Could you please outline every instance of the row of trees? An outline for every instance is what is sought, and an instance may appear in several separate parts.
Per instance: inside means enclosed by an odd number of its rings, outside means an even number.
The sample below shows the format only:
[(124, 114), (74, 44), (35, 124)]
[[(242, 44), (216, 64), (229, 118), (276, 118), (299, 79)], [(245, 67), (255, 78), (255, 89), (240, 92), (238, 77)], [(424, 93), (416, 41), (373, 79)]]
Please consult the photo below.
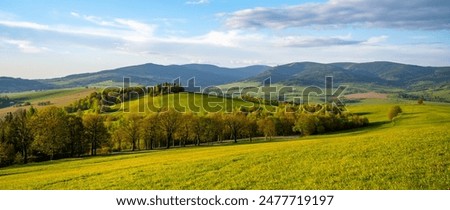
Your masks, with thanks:
[(154, 86), (146, 87), (142, 86), (122, 88), (114, 87), (110, 87), (103, 90), (99, 94), (98, 92), (94, 92), (84, 98), (80, 99), (69, 105), (64, 108), (66, 112), (70, 113), (74, 113), (79, 111), (92, 110), (93, 112), (100, 113), (115, 111), (111, 109), (111, 105), (112, 106), (144, 96), (145, 95), (155, 96), (167, 94), (172, 93), (177, 93), (186, 91), (183, 86), (182, 88), (179, 84), (173, 83), (162, 83)]
[(108, 152), (128, 150), (134, 151), (143, 149), (168, 148), (178, 146), (209, 144), (226, 140), (236, 142), (242, 138), (248, 138), (251, 142), (254, 137), (264, 137), (269, 140), (274, 136), (303, 135), (309, 135), (360, 127), (368, 124), (367, 118), (341, 112), (333, 106), (325, 105), (318, 105), (314, 106), (302, 105), (280, 110), (274, 113), (258, 110), (251, 112), (243, 112), (236, 110), (231, 113), (216, 113), (198, 114), (190, 112), (186, 113), (181, 113), (173, 109), (169, 109), (156, 113), (143, 114), (111, 115), (106, 117), (97, 113), (84, 114), (80, 112), (69, 114), (62, 108), (50, 107), (37, 110), (31, 107), (28, 111), (20, 110), (14, 113), (10, 113), (0, 120), (0, 165), (9, 165), (15, 163), (26, 163), (30, 160), (37, 161), (68, 157), (77, 157), (83, 155), (96, 155), (99, 148), (103, 152)]
[(0, 108), (11, 106), (11, 104), (13, 101), (7, 96), (0, 96)]
[(75, 157), (89, 153), (95, 155), (98, 149), (105, 143), (109, 141), (109, 134), (104, 122), (104, 117), (97, 114), (77, 115), (73, 115), (67, 114), (63, 109), (55, 107), (48, 107), (38, 111), (32, 107), (28, 111), (20, 109), (13, 113), (9, 113), (2, 119), (0, 119), (0, 165), (3, 166), (15, 163), (27, 163), (30, 159), (34, 161), (51, 160), (56, 158)]

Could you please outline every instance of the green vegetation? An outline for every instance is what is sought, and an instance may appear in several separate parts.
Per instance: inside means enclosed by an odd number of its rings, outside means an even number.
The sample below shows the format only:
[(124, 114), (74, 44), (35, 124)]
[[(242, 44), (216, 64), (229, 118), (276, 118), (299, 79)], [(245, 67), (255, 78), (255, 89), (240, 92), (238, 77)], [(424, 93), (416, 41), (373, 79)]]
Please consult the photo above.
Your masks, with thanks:
[[(107, 118), (100, 114), (105, 106), (100, 106), (99, 93), (94, 92), (84, 99), (80, 99), (76, 104), (78, 108), (77, 114), (68, 114), (67, 108), (63, 109), (54, 106), (39, 110), (32, 108), (28, 111), (20, 110), (14, 113), (8, 113), (2, 120), (0, 117), (0, 166), (5, 166), (17, 163), (27, 163), (30, 155), (32, 160), (53, 160), (59, 158), (72, 157), (89, 154), (96, 155), (98, 149), (104, 149), (103, 153), (109, 153), (113, 151), (120, 151), (124, 148), (132, 151), (139, 150), (145, 143), (145, 148), (168, 148), (178, 146), (197, 145), (231, 139), (236, 143), (239, 138), (276, 135), (281, 136), (318, 134), (367, 126), (368, 122), (367, 118), (343, 112), (337, 107), (329, 105), (308, 105), (280, 104), (274, 113), (264, 109), (254, 109), (244, 112), (235, 107), (228, 113), (222, 108), (205, 107), (206, 113), (196, 112), (188, 108), (183, 110), (167, 107), (163, 107), (150, 113), (142, 112), (138, 113), (112, 115)], [(188, 96), (199, 97), (205, 102), (214, 102), (206, 98), (202, 98), (206, 95), (183, 93)], [(159, 95), (150, 94), (146, 97), (168, 96), (170, 91), (163, 91)], [(88, 111), (84, 112), (77, 104), (87, 104)], [(181, 93), (170, 94), (179, 101)], [(273, 123), (258, 123), (258, 121), (265, 121), (269, 118)], [(145, 122), (150, 117), (153, 129), (149, 129), (149, 122)], [(313, 121), (303, 121), (305, 115)], [(101, 96), (102, 102), (109, 95)], [(123, 91), (122, 95), (128, 95), (127, 91)], [(26, 135), (18, 131), (26, 130)], [(235, 100), (222, 98), (232, 102)], [(187, 120), (184, 114), (188, 115)], [(304, 126), (308, 127), (307, 131)]]
[(240, 140), (238, 144), (222, 143), (229, 146), (207, 146), (179, 148), (170, 150), (158, 150), (89, 158), (69, 159), (23, 165), (18, 165), (0, 169), (0, 189), (447, 189), (450, 184), (450, 155), (449, 151), (450, 141), (450, 109), (448, 105), (436, 104), (418, 105), (412, 102), (401, 104), (403, 113), (396, 121), (395, 125), (386, 121), (386, 113), (393, 104), (384, 102), (371, 102), (348, 106), (350, 111), (366, 116), (372, 122), (372, 126), (325, 135), (311, 136), (293, 139), (279, 139), (267, 142), (262, 139), (254, 139), (254, 143)]
[(71, 88), (67, 89), (55, 89), (51, 90), (35, 91), (28, 91), (22, 92), (5, 94), (13, 100), (18, 101), (45, 101), (49, 100), (53, 98), (64, 96), (72, 95), (86, 90), (86, 88)]
[(401, 113), (402, 113), (402, 108), (401, 110), (400, 106), (396, 105), (397, 106), (393, 106), (389, 109), (388, 114), (388, 119), (391, 121)]
[(0, 96), (0, 108), (2, 108), (10, 106), (14, 104), (15, 102), (12, 100), (7, 96)]

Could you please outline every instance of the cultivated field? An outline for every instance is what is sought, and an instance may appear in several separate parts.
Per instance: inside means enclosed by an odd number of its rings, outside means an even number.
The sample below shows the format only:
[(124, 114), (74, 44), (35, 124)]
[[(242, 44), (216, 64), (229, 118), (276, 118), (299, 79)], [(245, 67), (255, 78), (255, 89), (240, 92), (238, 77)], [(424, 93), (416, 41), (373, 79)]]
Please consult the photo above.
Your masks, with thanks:
[(78, 159), (68, 159), (49, 162), (35, 163), (25, 166), (13, 166), (0, 169), (0, 189), (450, 189), (450, 106), (446, 104), (435, 104), (417, 105), (412, 102), (400, 102), (403, 112), (393, 123), (387, 121), (386, 112), (393, 103), (385, 100), (373, 100), (347, 107), (351, 111), (368, 117), (373, 126), (360, 129), (324, 135), (299, 138), (289, 138), (268, 142), (260, 141), (252, 144), (242, 140), (237, 144), (230, 143), (221, 145), (192, 147), (168, 150), (163, 150)]
[[(76, 100), (83, 98), (87, 96), (91, 93), (95, 91), (95, 89), (77, 88), (70, 89), (61, 89), (40, 91), (36, 92), (37, 91), (31, 91), (16, 93), (5, 94), (12, 99), (23, 102), (30, 102), (32, 106), (36, 108), (40, 108), (37, 103), (45, 101), (50, 101), (52, 106), (56, 106), (61, 107), (68, 105)], [(22, 107), (8, 107), (0, 109), (0, 116), (2, 116), (9, 112), (13, 112), (20, 108), (29, 110), (30, 106), (24, 106)]]

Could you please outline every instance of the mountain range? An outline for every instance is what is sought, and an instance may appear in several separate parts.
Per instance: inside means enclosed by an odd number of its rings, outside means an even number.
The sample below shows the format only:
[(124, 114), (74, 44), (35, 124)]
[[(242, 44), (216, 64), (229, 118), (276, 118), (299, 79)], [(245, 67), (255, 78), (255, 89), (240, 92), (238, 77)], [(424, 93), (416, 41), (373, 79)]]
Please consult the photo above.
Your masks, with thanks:
[(427, 67), (388, 62), (351, 63), (337, 63), (325, 64), (309, 62), (299, 62), (273, 67), (262, 73), (246, 80), (251, 81), (261, 81), (266, 78), (271, 77), (272, 83), (280, 83), (286, 85), (295, 85), (299, 86), (316, 85), (323, 85), (325, 76), (333, 76), (335, 83), (372, 84), (406, 89), (420, 86), (441, 85), (448, 85), (450, 82), (450, 67)]
[(0, 77), (0, 92), (15, 92), (29, 90), (37, 90), (57, 88), (65, 88), (85, 86), (102, 86), (120, 84), (124, 77), (130, 77), (132, 84), (149, 85), (154, 85), (158, 83), (171, 82), (179, 76), (183, 84), (192, 77), (196, 77), (196, 84), (201, 86), (220, 85), (235, 82), (261, 82), (270, 76), (272, 83), (301, 86), (314, 85), (323, 86), (325, 76), (334, 76), (334, 83), (345, 84), (367, 84), (406, 89), (429, 88), (441, 86), (449, 87), (450, 79), (450, 67), (427, 67), (388, 62), (351, 63), (347, 62), (326, 64), (310, 62), (297, 62), (273, 67), (260, 65), (237, 68), (227, 68), (206, 64), (166, 65), (146, 64), (101, 71), (93, 73), (76, 74), (58, 78), (35, 80), (27, 80), (18, 78)]

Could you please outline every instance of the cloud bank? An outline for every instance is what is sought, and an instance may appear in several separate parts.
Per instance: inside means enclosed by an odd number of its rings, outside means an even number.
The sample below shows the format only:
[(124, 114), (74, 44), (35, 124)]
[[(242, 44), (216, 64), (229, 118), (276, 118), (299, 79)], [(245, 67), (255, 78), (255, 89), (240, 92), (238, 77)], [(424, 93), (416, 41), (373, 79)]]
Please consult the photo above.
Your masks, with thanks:
[(331, 0), (325, 3), (314, 3), (304, 4), (279, 8), (263, 8), (261, 7), (237, 11), (229, 14), (226, 20), (226, 25), (230, 28), (267, 28), (280, 29), (294, 27), (338, 27), (351, 26), (381, 28), (389, 28), (415, 30), (450, 30), (450, 1), (442, 0), (413, 0), (403, 1), (381, 0)]

